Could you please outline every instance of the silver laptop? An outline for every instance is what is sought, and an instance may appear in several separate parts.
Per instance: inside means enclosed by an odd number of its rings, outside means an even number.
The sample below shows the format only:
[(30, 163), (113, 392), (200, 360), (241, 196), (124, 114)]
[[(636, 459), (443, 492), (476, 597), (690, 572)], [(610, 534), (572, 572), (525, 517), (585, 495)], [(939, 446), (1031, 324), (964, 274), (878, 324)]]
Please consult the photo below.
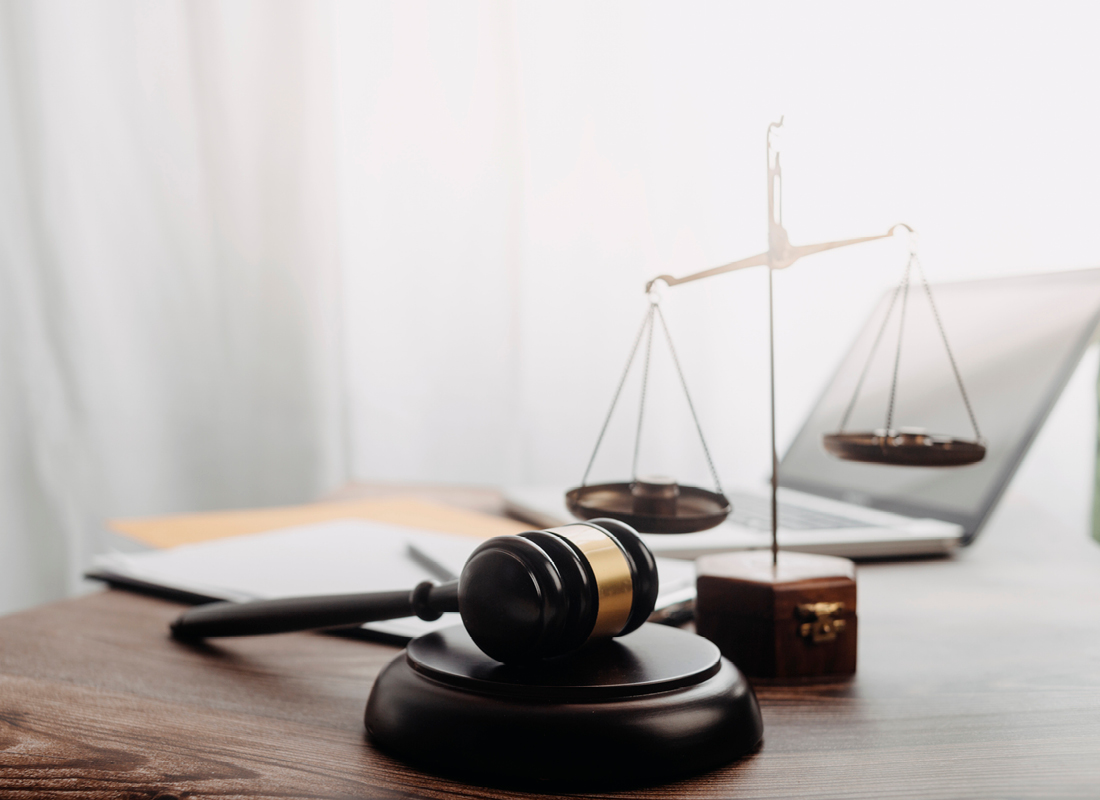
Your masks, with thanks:
[[(1100, 269), (934, 285), (933, 294), (987, 449), (985, 460), (971, 466), (939, 469), (867, 464), (836, 460), (822, 449), (821, 434), (837, 431), (887, 310), (890, 292), (881, 299), (780, 462), (779, 544), (784, 549), (865, 559), (944, 554), (970, 543), (980, 532), (1100, 325)], [(932, 313), (920, 284), (910, 288), (894, 415), (895, 425), (918, 425), (930, 432), (973, 438), (973, 432)], [(714, 552), (765, 547), (770, 545), (770, 498), (763, 485), (755, 490), (726, 490), (734, 510), (725, 523), (709, 531), (678, 535), (642, 533), (656, 555), (689, 559)], [(883, 428), (897, 340), (897, 311), (876, 352), (846, 430), (856, 431)], [(540, 526), (553, 526), (572, 519), (564, 504), (564, 487), (513, 487), (504, 492), (509, 512)]]

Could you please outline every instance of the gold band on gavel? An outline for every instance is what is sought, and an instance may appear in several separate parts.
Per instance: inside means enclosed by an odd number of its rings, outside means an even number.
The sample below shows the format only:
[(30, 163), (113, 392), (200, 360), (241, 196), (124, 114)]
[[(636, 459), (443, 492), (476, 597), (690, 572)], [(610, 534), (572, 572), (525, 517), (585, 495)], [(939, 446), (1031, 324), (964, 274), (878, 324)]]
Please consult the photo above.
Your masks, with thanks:
[(583, 553), (595, 577), (598, 593), (598, 606), (596, 622), (589, 638), (617, 635), (627, 624), (633, 601), (633, 581), (629, 564), (619, 545), (600, 529), (586, 524), (575, 524), (547, 530), (570, 541)]

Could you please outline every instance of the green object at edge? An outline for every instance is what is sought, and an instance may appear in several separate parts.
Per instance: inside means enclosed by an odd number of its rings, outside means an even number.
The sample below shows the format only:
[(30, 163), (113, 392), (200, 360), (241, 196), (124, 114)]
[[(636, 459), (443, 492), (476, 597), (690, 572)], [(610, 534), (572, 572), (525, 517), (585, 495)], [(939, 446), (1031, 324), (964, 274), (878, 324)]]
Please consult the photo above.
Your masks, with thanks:
[[(1094, 489), (1092, 519), (1092, 536), (1098, 542), (1100, 542), (1100, 433), (1097, 434), (1097, 456), (1096, 469), (1094, 473)], [(1100, 431), (1100, 376), (1098, 376), (1097, 390), (1098, 412), (1098, 431)]]

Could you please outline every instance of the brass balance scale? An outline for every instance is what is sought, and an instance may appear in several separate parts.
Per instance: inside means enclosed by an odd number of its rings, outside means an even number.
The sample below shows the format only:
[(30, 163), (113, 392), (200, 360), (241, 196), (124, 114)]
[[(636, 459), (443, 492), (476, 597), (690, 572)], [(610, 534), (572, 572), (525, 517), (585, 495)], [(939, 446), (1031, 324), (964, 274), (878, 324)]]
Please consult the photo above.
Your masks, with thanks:
[[(580, 485), (565, 494), (569, 510), (579, 518), (613, 517), (646, 532), (674, 534), (706, 530), (721, 524), (733, 509), (724, 494), (688, 389), (654, 286), (660, 282), (670, 287), (755, 266), (768, 266), (772, 475), (772, 559), (777, 559), (777, 526), (778, 456), (776, 451), (774, 341), (772, 271), (788, 268), (802, 257), (843, 247), (887, 238), (904, 229), (910, 236), (910, 256), (837, 431), (823, 436), (826, 452), (840, 459), (867, 463), (921, 467), (952, 467), (976, 463), (984, 458), (986, 449), (927, 280), (915, 252), (913, 229), (903, 223), (893, 226), (886, 234), (794, 247), (782, 223), (782, 210), (775, 193), (781, 192), (782, 172), (778, 153), (773, 144), (773, 132), (783, 125), (783, 119), (769, 125), (766, 138), (768, 186), (768, 251), (681, 278), (663, 274), (646, 283), (648, 307)], [(928, 433), (918, 428), (895, 428), (893, 418), (905, 320), (914, 266), (928, 299), (973, 429), (974, 439)], [(672, 360), (689, 405), (715, 487), (713, 491), (675, 483), (671, 478), (637, 476), (637, 463), (654, 329), (658, 324), (669, 346)], [(643, 338), (645, 342), (641, 405), (634, 447), (633, 481), (588, 485), (588, 477)], [(884, 428), (878, 430), (853, 432), (844, 431), (895, 309), (900, 307), (897, 349)]]

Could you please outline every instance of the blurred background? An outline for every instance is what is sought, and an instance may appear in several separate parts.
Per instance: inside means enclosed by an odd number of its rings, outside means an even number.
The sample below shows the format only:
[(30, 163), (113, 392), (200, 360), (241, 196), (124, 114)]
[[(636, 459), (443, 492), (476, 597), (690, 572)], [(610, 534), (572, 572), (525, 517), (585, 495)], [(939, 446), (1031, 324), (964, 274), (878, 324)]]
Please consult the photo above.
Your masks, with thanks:
[[(646, 306), (644, 283), (660, 273), (683, 275), (766, 250), (765, 128), (782, 115), (783, 223), (796, 244), (881, 233), (902, 220), (919, 230), (922, 262), (933, 282), (1100, 265), (1100, 90), (1099, 7), (1084, 3), (968, 3), (470, 2), (3, 0), (0, 4), (0, 612), (74, 592), (110, 517), (293, 503), (316, 499), (353, 480), (572, 485), (580, 479)], [(667, 290), (662, 304), (719, 471), (726, 484), (758, 483), (768, 470), (766, 272), (752, 270)], [(779, 445), (789, 440), (877, 299), (902, 274), (907, 244), (898, 238), (817, 256), (775, 275)], [(1096, 447), (1096, 352), (1089, 352), (1015, 483), (1082, 528), (1089, 512)], [(671, 365), (657, 357), (640, 468), (706, 483), (706, 466)], [(638, 387), (630, 384), (592, 475), (619, 480), (628, 473)]]

